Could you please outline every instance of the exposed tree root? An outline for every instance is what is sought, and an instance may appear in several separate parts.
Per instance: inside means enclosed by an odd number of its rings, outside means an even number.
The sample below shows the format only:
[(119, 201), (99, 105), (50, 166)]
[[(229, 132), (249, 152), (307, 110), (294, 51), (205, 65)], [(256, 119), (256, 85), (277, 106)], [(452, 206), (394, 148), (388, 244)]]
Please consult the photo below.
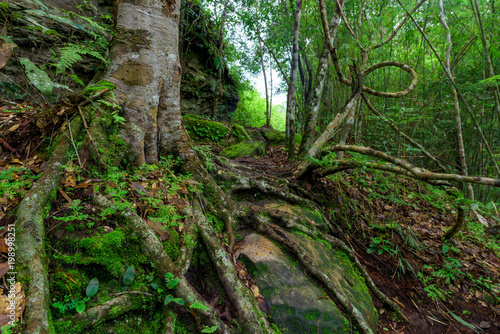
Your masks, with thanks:
[(255, 226), (258, 232), (262, 233), (274, 240), (287, 247), (308, 271), (313, 275), (328, 289), (335, 299), (339, 306), (341, 306), (355, 321), (358, 325), (360, 330), (366, 334), (373, 334), (372, 330), (361, 313), (347, 298), (338, 288), (336, 285), (318, 266), (307, 254), (304, 249), (300, 246), (288, 236), (288, 233), (278, 226), (273, 224), (269, 218), (264, 215), (254, 212)]
[[(136, 213), (129, 209), (117, 211), (116, 215), (126, 223), (126, 227), (130, 228), (133, 234), (137, 235), (145, 254), (154, 265), (159, 275), (163, 276), (169, 272), (174, 274), (180, 280), (173, 292), (178, 297), (184, 299), (187, 305), (197, 302), (201, 303), (208, 309), (191, 309), (204, 324), (210, 326), (218, 326), (221, 333), (231, 333), (229, 329), (219, 317), (217, 313), (198, 293), (180, 273), (173, 263), (156, 236)], [(113, 207), (113, 203), (101, 195), (96, 195), (93, 200), (94, 204), (98, 207), (103, 208), (108, 208)]]
[[(264, 333), (258, 319), (266, 318), (259, 309), (256, 300), (249, 289), (243, 285), (237, 276), (237, 271), (228, 255), (218, 241), (216, 233), (204, 215), (194, 207), (193, 213), (197, 221), (198, 228), (211, 259), (217, 271), (218, 276), (221, 283), (232, 304), (236, 309), (240, 323), (244, 332), (251, 333)], [(266, 332), (272, 332), (269, 328)]]
[(196, 242), (198, 235), (198, 231), (196, 225), (194, 221), (191, 220), (195, 219), (189, 209), (184, 209), (182, 213), (187, 217), (190, 222), (188, 225), (187, 230), (183, 231), (185, 235), (184, 240), (191, 240), (190, 242), (186, 242), (180, 247), (179, 252), (179, 256), (175, 263), (181, 275), (184, 275), (188, 270), (190, 266)]
[(153, 301), (152, 295), (142, 293), (136, 294), (131, 293), (127, 294), (122, 294), (99, 305), (84, 311), (80, 314), (75, 314), (74, 316), (58, 320), (62, 323), (57, 326), (60, 328), (65, 328), (73, 333), (79, 333), (88, 328), (98, 324), (118, 317), (128, 312), (141, 308), (147, 303)]
[[(49, 284), (47, 274), (47, 261), (45, 249), (45, 237), (44, 220), (47, 214), (47, 205), (54, 195), (60, 183), (63, 166), (68, 158), (67, 153), (71, 147), (67, 129), (62, 136), (53, 153), (45, 170), (40, 178), (27, 193), (17, 209), (16, 226), (16, 252), (18, 265), (16, 269), (11, 267), (13, 271), (17, 270), (20, 280), (26, 288), (26, 309), (24, 319), (26, 333), (40, 334), (49, 332), (51, 320), (49, 316)], [(81, 133), (81, 121), (76, 118), (70, 123), (70, 127), (75, 137)]]

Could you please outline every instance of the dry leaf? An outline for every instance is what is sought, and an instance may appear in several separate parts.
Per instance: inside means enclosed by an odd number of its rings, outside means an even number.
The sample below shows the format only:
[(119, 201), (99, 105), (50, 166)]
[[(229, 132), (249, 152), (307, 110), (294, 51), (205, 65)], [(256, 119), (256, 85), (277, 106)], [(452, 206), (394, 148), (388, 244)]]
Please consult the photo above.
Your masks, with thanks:
[(11, 266), (7, 263), (0, 263), (0, 278), (4, 277), (7, 272), (9, 271), (10, 267)]
[(17, 46), (14, 44), (8, 43), (4, 38), (0, 39), (0, 68), (4, 67), (11, 55), (11, 49)]

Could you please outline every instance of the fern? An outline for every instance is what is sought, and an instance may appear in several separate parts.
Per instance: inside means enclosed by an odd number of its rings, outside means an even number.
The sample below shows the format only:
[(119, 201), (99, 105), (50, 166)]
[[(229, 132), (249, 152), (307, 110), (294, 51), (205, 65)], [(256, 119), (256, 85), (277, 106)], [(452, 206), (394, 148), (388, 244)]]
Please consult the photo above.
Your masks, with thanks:
[(60, 59), (56, 67), (56, 75), (62, 73), (66, 70), (70, 68), (77, 62), (82, 60), (82, 55), (89, 55), (94, 57), (104, 62), (106, 61), (101, 54), (87, 46), (76, 44), (70, 43), (60, 49), (61, 54)]

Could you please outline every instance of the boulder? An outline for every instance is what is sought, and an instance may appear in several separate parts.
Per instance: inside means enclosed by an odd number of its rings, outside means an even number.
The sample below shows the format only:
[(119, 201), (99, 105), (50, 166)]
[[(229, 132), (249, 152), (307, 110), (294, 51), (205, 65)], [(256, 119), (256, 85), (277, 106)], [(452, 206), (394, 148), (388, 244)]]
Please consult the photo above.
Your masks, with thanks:
[[(270, 311), (271, 316), (276, 325), (289, 333), (345, 333), (350, 331), (350, 324), (336, 305), (319, 286), (314, 283), (304, 272), (300, 266), (271, 241), (261, 235), (253, 233), (246, 237), (240, 249), (240, 259), (245, 263), (261, 294), (268, 298), (271, 306)], [(350, 302), (359, 310), (373, 330), (377, 332), (377, 314), (364, 281), (357, 273), (345, 254), (331, 249), (321, 242), (298, 234), (289, 234), (293, 239), (308, 252), (308, 254), (338, 286)]]
[(253, 156), (251, 157), (261, 156), (265, 155), (266, 143), (261, 141), (244, 141), (228, 147), (218, 154), (222, 156), (231, 159), (246, 156)]

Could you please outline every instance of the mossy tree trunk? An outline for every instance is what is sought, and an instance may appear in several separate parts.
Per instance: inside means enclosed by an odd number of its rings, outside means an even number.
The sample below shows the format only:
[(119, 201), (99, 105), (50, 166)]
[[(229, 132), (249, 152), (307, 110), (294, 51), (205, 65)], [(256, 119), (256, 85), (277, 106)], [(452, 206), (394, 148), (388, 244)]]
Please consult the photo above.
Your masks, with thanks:
[(119, 135), (127, 145), (126, 159), (134, 165), (157, 163), (160, 154), (178, 152), (180, 143), (187, 142), (181, 126), (180, 101), (180, 91), (181, 71), (178, 46), (180, 0), (143, 0), (135, 1), (121, 0), (118, 5), (117, 11), (116, 34), (111, 53), (110, 63), (104, 78), (117, 86), (115, 92), (117, 100), (122, 108), (126, 123), (119, 129)]

